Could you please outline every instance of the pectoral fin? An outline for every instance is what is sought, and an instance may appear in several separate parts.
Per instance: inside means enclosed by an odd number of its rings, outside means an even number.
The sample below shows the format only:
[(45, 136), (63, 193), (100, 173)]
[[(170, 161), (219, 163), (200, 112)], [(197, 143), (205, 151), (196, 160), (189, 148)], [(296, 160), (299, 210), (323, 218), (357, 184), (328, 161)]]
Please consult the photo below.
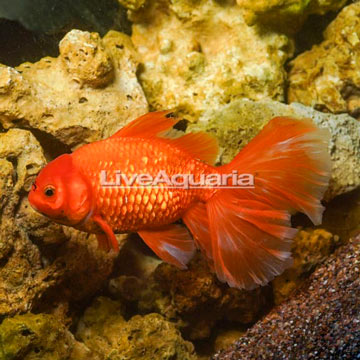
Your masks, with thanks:
[(116, 238), (114, 233), (112, 229), (104, 219), (99, 215), (95, 215), (92, 219), (96, 224), (98, 224), (104, 233), (105, 234), (97, 234), (98, 244), (99, 242), (99, 248), (109, 251), (111, 247), (115, 252), (119, 252), (119, 246)]
[(148, 246), (163, 260), (180, 268), (185, 269), (187, 264), (192, 257), (195, 251), (195, 248), (193, 240), (188, 230), (183, 226), (176, 224), (171, 224), (161, 229), (153, 230), (147, 230), (139, 231), (139, 234)]

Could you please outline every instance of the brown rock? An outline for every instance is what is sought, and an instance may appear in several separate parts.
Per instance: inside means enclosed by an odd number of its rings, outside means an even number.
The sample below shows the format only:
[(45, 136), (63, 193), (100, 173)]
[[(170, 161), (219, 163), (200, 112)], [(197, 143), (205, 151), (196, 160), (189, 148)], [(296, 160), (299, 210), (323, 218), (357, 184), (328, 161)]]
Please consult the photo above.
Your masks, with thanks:
[(11, 128), (8, 132), (0, 134), (0, 282), (0, 316), (10, 315), (44, 307), (51, 312), (57, 305), (64, 306), (70, 301), (77, 301), (81, 300), (97, 291), (102, 285), (111, 272), (115, 257), (113, 253), (108, 254), (98, 250), (96, 240), (93, 236), (63, 227), (54, 223), (37, 213), (29, 206), (26, 195), (37, 173), (46, 162), (42, 148), (36, 139), (29, 131)]
[(315, 270), (316, 266), (318, 265), (328, 258), (340, 241), (338, 236), (334, 236), (330, 233), (323, 229), (307, 229), (305, 230), (300, 230), (293, 241), (291, 250), (294, 261), (292, 266), (284, 271), (281, 275), (275, 278), (272, 282), (275, 304), (279, 304), (285, 299), (289, 297), (291, 293), (303, 283), (307, 279), (311, 272)]

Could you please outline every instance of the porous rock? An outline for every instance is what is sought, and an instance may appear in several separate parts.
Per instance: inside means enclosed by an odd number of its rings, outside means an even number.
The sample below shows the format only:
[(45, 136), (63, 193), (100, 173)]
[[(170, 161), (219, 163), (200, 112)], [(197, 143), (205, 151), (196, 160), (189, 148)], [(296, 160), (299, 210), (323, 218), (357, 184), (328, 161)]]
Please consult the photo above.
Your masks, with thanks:
[(339, 237), (334, 235), (323, 229), (308, 229), (304, 230), (300, 230), (293, 241), (291, 250), (293, 259), (293, 263), (291, 267), (287, 269), (280, 275), (275, 278), (272, 282), (275, 305), (280, 303), (290, 296), (290, 294), (304, 282), (315, 269), (315, 268), (329, 257), (339, 243)]
[(6, 318), (0, 326), (0, 358), (5, 360), (86, 360), (90, 359), (95, 360), (99, 360), (96, 354), (94, 354), (83, 344), (75, 340), (74, 336), (70, 333), (64, 325), (55, 316), (47, 314), (34, 314), (28, 313), (23, 315), (18, 315), (12, 318)]
[(358, 2), (345, 7), (337, 17), (328, 27), (324, 33), (324, 41), (319, 45), (315, 45), (312, 49), (301, 54), (294, 60), (290, 64), (288, 96), (289, 102), (299, 102), (326, 112), (339, 113), (348, 113), (360, 120), (360, 3)]
[(330, 131), (331, 136), (329, 147), (332, 163), (332, 169), (329, 187), (325, 195), (325, 199), (331, 199), (338, 195), (346, 193), (360, 187), (360, 123), (347, 114), (341, 115), (326, 114), (297, 103), (287, 105), (272, 101), (261, 101), (255, 102), (243, 99), (216, 109), (209, 109), (202, 115), (197, 123), (189, 125), (187, 131), (205, 130), (213, 134), (218, 138), (221, 149), (219, 160), (222, 163), (228, 163), (262, 128), (268, 121), (277, 116), (288, 116), (298, 118), (311, 118), (319, 127), (326, 128)]
[(214, 108), (240, 98), (246, 97), (255, 100), (270, 98), (284, 101), (284, 86), (286, 75), (283, 66), (292, 52), (291, 44), (286, 36), (271, 31), (263, 32), (256, 27), (249, 27), (243, 19), (242, 10), (234, 1), (181, 0), (175, 1), (160, 1), (149, 0), (141, 9), (131, 15), (133, 26), (132, 40), (141, 58), (142, 64), (138, 75), (152, 109), (175, 109), (189, 120), (194, 120), (208, 107)]
[(323, 15), (328, 12), (333, 12), (339, 10), (346, 4), (347, 0), (237, 0), (238, 5), (244, 10), (244, 16), (248, 24), (251, 25), (258, 23), (277, 28), (278, 29), (287, 33), (293, 34), (301, 28), (301, 26), (309, 15), (314, 14), (318, 14)]
[(122, 304), (104, 297), (101, 297), (96, 299), (92, 305), (86, 310), (84, 315), (79, 324), (76, 335), (87, 346), (102, 359), (114, 360), (118, 359), (129, 360), (134, 360), (138, 359), (151, 360), (155, 359), (164, 360), (195, 360), (194, 349), (191, 343), (183, 340), (180, 333), (173, 324), (167, 321), (160, 314), (150, 314), (143, 316), (137, 315), (126, 321), (123, 316), (124, 310)]
[(320, 267), (313, 274), (306, 285), (289, 299), (274, 309), (262, 320), (256, 324), (230, 348), (211, 357), (216, 360), (255, 359), (267, 359), (271, 358), (284, 359), (356, 359), (360, 352), (360, 252), (360, 237), (342, 247), (337, 251)]
[[(146, 274), (125, 274), (110, 280), (110, 291), (112, 295), (130, 303), (141, 313), (149, 313), (154, 312), (159, 313), (169, 320), (176, 321), (186, 335), (192, 340), (206, 339), (211, 335), (219, 320), (226, 320), (240, 325), (254, 322), (262, 315), (272, 301), (272, 293), (270, 287), (260, 287), (252, 291), (248, 291), (231, 288), (219, 281), (209, 268), (206, 259), (199, 253), (189, 264), (187, 270), (180, 270), (166, 263), (161, 263), (154, 267)], [(143, 262), (154, 263), (149, 257), (137, 255)]]
[(129, 121), (147, 112), (148, 108), (146, 99), (136, 77), (138, 61), (129, 36), (112, 30), (101, 40), (98, 34), (75, 30), (71, 30), (60, 43), (60, 56), (56, 58), (45, 57), (35, 64), (25, 63), (15, 68), (0, 66), (0, 123), (6, 130), (13, 127), (30, 128), (39, 131), (40, 135), (54, 139), (71, 148), (109, 136)]

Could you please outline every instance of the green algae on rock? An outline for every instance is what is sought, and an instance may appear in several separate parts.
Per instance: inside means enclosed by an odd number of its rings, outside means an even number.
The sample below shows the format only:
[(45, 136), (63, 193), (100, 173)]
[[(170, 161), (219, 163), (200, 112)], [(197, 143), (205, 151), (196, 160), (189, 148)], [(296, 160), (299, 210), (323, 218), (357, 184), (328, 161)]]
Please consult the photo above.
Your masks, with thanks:
[(252, 25), (258, 23), (270, 26), (280, 30), (286, 33), (294, 34), (301, 26), (309, 15), (314, 14), (320, 14), (322, 15), (328, 12), (339, 10), (346, 4), (347, 0), (237, 0), (238, 5), (245, 11), (245, 18), (248, 24)]
[(205, 130), (215, 135), (219, 140), (221, 151), (219, 159), (221, 163), (228, 163), (262, 128), (269, 120), (277, 116), (288, 116), (298, 118), (311, 118), (320, 127), (329, 129), (331, 136), (329, 147), (332, 161), (332, 170), (329, 188), (325, 195), (326, 199), (331, 199), (338, 195), (346, 193), (360, 187), (360, 123), (350, 116), (344, 115), (325, 114), (308, 107), (296, 103), (288, 105), (272, 101), (259, 101), (255, 102), (244, 99), (235, 101), (228, 105), (215, 109), (209, 109), (202, 114), (197, 123), (189, 125), (187, 131), (194, 131)]
[(0, 359), (5, 360), (87, 360), (100, 360), (97, 355), (92, 353), (85, 345), (75, 340), (75, 338), (57, 318), (52, 315), (46, 314), (34, 314), (29, 313), (22, 315), (18, 315), (12, 318), (5, 319), (0, 326)]
[(60, 56), (56, 58), (45, 57), (35, 64), (25, 63), (16, 68), (0, 66), (0, 124), (6, 129), (17, 127), (33, 129), (39, 131), (42, 137), (54, 138), (72, 149), (80, 145), (100, 139), (111, 135), (129, 121), (147, 112), (148, 108), (147, 102), (142, 89), (137, 80), (136, 74), (138, 63), (137, 55), (128, 36), (111, 30), (104, 38), (100, 39), (98, 34), (75, 30), (71, 30), (60, 43)]
[(349, 113), (356, 118), (360, 118), (360, 3), (358, 2), (344, 8), (333, 22), (329, 25), (324, 34), (325, 40), (319, 45), (314, 46), (311, 50), (301, 54), (294, 60), (290, 64), (288, 96), (289, 102), (299, 102), (316, 108), (323, 111), (337, 113)]
[(339, 243), (339, 237), (335, 236), (323, 229), (308, 229), (304, 230), (300, 230), (292, 243), (292, 250), (291, 250), (294, 261), (291, 267), (287, 269), (280, 275), (275, 278), (272, 282), (275, 304), (278, 304), (290, 296), (290, 294), (304, 282), (315, 268), (318, 265), (325, 261), (331, 254)]
[(149, 0), (139, 11), (131, 13), (131, 18), (134, 22), (132, 40), (142, 60), (142, 66), (139, 72), (139, 78), (152, 109), (175, 109), (189, 120), (195, 120), (207, 107), (215, 108), (220, 105), (226, 104), (240, 98), (246, 97), (254, 100), (267, 99), (284, 100), (284, 90), (286, 74), (283, 65), (292, 53), (292, 44), (286, 36), (270, 31), (264, 32), (254, 27), (250, 27), (244, 22), (241, 9), (232, 1), (193, 1), (189, 0), (173, 1), (159, 1)]
[(142, 7), (145, 4), (146, 0), (118, 0), (119, 3), (124, 7), (130, 10), (135, 11)]
[(196, 360), (192, 343), (183, 340), (180, 333), (172, 323), (165, 320), (160, 314), (150, 314), (143, 316), (137, 315), (126, 321), (123, 316), (124, 310), (122, 304), (104, 297), (99, 297), (94, 302), (86, 311), (78, 326), (76, 336), (84, 342), (100, 359), (115, 360), (134, 360), (138, 359), (151, 360)]

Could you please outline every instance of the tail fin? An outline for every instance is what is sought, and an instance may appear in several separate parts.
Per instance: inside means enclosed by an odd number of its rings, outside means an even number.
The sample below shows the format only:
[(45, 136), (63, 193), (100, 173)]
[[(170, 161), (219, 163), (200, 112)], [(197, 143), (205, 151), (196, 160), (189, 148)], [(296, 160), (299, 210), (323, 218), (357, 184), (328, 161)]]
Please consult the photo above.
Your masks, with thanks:
[(254, 189), (221, 189), (206, 203), (213, 265), (219, 279), (234, 287), (250, 289), (258, 285), (264, 285), (289, 266), (291, 259), (291, 239), (296, 235), (296, 229), (291, 228), (290, 219), (291, 214), (297, 211), (307, 214), (315, 224), (320, 224), (324, 208), (320, 201), (328, 185), (331, 165), (328, 150), (329, 135), (327, 131), (318, 128), (309, 120), (299, 120), (287, 118), (275, 118), (269, 122), (259, 134), (237, 155), (231, 163), (219, 168), (221, 173), (231, 173), (234, 169), (240, 173), (254, 174), (255, 184)]

